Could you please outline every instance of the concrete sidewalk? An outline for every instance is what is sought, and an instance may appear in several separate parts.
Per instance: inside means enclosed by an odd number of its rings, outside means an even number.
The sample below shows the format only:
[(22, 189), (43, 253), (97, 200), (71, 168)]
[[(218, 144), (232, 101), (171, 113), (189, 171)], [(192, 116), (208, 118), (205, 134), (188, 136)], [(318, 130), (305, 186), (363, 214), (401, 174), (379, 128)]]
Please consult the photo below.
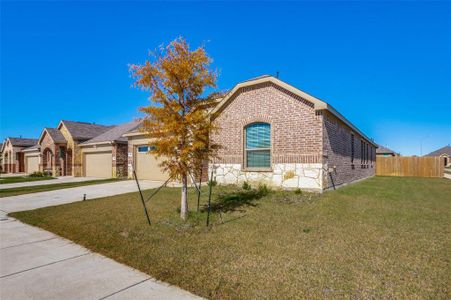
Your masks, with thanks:
[(58, 184), (64, 183), (81, 182), (86, 181), (103, 179), (104, 178), (86, 177), (78, 177), (68, 176), (64, 176), (62, 177), (58, 177), (55, 179), (44, 180), (25, 182), (16, 183), (4, 184), (0, 184), (0, 189), (6, 189), (22, 187), (35, 186), (43, 185)]
[(0, 223), (0, 299), (20, 299), (200, 299), (200, 298), (181, 289), (156, 280), (143, 273), (98, 254), (44, 230), (24, 224), (11, 218)]
[[(86, 193), (86, 199), (91, 199), (121, 194), (138, 191), (135, 180), (125, 180), (116, 182), (92, 185), (63, 189), (45, 192), (27, 194), (15, 196), (0, 198), (0, 210), (6, 213), (29, 210), (48, 206), (52, 206), (74, 202), (81, 201)], [(161, 186), (164, 182), (142, 180), (140, 183), (141, 189), (149, 189)]]

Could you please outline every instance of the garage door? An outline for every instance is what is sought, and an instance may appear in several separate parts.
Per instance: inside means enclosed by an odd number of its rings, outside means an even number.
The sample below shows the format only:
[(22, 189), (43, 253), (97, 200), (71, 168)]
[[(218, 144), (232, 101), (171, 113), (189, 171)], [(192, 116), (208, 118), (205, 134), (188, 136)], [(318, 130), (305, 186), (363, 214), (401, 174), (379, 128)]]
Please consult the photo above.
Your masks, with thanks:
[(26, 159), (26, 171), (29, 175), (30, 174), (39, 170), (39, 157), (37, 156), (27, 156)]
[(85, 176), (89, 177), (112, 178), (112, 152), (98, 152), (96, 153), (85, 153)]
[(136, 148), (135, 165), (135, 169), (138, 179), (142, 179), (163, 181), (167, 180), (169, 176), (161, 171), (160, 167), (157, 165), (161, 162), (152, 155), (148, 154), (149, 146), (138, 146)]

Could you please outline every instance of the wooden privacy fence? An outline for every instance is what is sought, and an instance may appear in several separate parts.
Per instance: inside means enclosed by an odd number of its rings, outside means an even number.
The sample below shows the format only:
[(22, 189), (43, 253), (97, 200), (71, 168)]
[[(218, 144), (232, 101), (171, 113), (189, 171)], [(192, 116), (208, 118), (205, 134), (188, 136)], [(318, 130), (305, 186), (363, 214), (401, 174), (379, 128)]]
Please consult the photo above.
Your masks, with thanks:
[(400, 176), (429, 177), (444, 177), (444, 161), (442, 157), (376, 157), (376, 175), (381, 176)]

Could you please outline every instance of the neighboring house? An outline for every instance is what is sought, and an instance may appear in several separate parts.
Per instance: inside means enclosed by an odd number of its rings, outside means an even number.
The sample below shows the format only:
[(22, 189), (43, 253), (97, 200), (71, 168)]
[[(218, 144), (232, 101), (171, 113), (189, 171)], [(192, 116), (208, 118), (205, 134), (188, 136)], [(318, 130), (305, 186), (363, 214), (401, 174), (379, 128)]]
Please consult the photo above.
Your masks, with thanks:
[(36, 145), (26, 148), (22, 150), (22, 153), (24, 153), (25, 173), (31, 174), (32, 173), (40, 171), (39, 165), (40, 161), (40, 146), (36, 144)]
[(91, 139), (79, 144), (82, 153), (83, 169), (83, 176), (109, 178), (113, 177), (118, 178), (123, 177), (127, 177), (128, 173), (128, 142), (127, 138), (123, 136), (125, 133), (136, 129), (140, 125), (140, 121), (134, 121), (128, 123), (116, 126), (109, 130)]
[(223, 98), (211, 113), (212, 122), (221, 129), (212, 135), (210, 140), (222, 146), (217, 160), (213, 162), (214, 177), (218, 183), (227, 184), (239, 183), (245, 181), (258, 181), (281, 187), (306, 189), (319, 191), (375, 175), (375, 152), (377, 145), (328, 104), (310, 95), (305, 93), (282, 81), (271, 76), (264, 76), (238, 84)]
[(151, 180), (167, 180), (169, 176), (164, 172), (163, 172), (159, 166), (161, 160), (156, 158), (155, 156), (148, 153), (151, 148), (151, 139), (148, 138), (145, 133), (141, 132), (138, 127), (122, 135), (128, 139), (128, 177), (133, 179), (133, 169), (136, 173), (137, 178)]
[(2, 148), (2, 168), (3, 172), (8, 173), (12, 173), (25, 172), (25, 157), (22, 151), (23, 150), (34, 145), (36, 145), (37, 141), (36, 139), (26, 138), (17, 138), (9, 137), (4, 141)]
[(3, 143), (0, 143), (0, 173), (3, 173), (3, 162), (2, 164), (3, 158)]
[(447, 166), (451, 166), (451, 146), (449, 145), (448, 145), (432, 152), (426, 155), (423, 156), (428, 157), (443, 157), (444, 159), (444, 165)]
[(395, 156), (399, 156), (399, 154), (390, 149), (386, 147), (382, 146), (379, 145), (377, 149), (376, 150), (376, 157), (386, 157)]
[(54, 176), (65, 176), (69, 175), (76, 176), (83, 176), (82, 152), (80, 146), (80, 144), (100, 135), (113, 128), (115, 126), (107, 126), (90, 123), (62, 120), (56, 128), (44, 128), (38, 142), (40, 161), (39, 166), (41, 171), (49, 172)]

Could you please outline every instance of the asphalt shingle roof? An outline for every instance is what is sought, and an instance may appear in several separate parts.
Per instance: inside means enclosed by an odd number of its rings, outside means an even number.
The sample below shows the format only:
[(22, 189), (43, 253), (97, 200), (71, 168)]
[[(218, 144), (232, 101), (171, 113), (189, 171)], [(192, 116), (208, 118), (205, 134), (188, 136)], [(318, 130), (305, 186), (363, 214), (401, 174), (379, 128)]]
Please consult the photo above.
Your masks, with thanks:
[(66, 143), (67, 141), (63, 135), (58, 129), (54, 128), (45, 128), (48, 133), (52, 139), (55, 143)]
[(37, 144), (38, 142), (38, 140), (37, 139), (23, 138), (16, 138), (10, 137), (9, 139), (11, 143), (13, 146), (24, 147), (29, 147)]
[(451, 146), (449, 145), (444, 147), (443, 147), (430, 153), (425, 155), (425, 156), (434, 157), (439, 156), (443, 154), (448, 154), (446, 155), (451, 156)]
[(376, 148), (376, 152), (377, 154), (386, 153), (391, 153), (395, 154), (397, 153), (392, 150), (386, 147), (379, 145), (378, 146), (377, 150)]
[(40, 145), (33, 145), (35, 146), (28, 147), (22, 150), (24, 152), (32, 151), (34, 150), (38, 150), (40, 149)]
[(92, 144), (104, 142), (127, 142), (127, 138), (121, 136), (125, 133), (134, 130), (140, 126), (141, 122), (142, 121), (133, 121), (128, 123), (127, 123), (116, 126), (109, 130), (93, 138), (88, 140), (81, 144)]
[(75, 140), (88, 140), (100, 135), (113, 128), (115, 126), (111, 126), (99, 125), (90, 123), (78, 122), (63, 120), (63, 122), (69, 132)]

